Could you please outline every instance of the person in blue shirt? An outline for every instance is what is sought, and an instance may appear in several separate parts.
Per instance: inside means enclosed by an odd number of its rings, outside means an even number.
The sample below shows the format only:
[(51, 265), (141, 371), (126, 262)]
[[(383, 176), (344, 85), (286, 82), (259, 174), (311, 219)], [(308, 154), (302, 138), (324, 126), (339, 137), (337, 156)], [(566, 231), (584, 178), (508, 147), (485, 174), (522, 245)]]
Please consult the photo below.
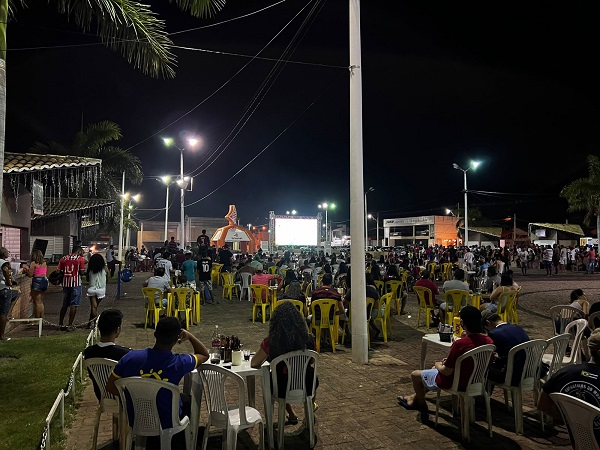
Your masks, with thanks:
[(185, 257), (185, 261), (182, 263), (181, 268), (183, 275), (185, 275), (188, 281), (195, 284), (197, 263), (196, 261), (192, 259), (192, 253), (186, 253)]

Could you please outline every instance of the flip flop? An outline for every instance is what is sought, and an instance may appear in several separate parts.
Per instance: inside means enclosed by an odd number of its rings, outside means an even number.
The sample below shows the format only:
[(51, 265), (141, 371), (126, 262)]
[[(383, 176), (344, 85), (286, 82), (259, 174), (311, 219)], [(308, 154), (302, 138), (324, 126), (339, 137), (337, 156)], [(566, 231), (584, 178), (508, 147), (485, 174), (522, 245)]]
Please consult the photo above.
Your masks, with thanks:
[(288, 416), (288, 420), (285, 423), (285, 425), (297, 425), (298, 423), (298, 419), (297, 417), (293, 419)]
[(398, 401), (399, 405), (403, 407), (408, 410), (424, 411), (428, 410), (426, 405), (419, 405), (414, 403), (409, 405), (406, 401), (405, 399), (402, 399)]

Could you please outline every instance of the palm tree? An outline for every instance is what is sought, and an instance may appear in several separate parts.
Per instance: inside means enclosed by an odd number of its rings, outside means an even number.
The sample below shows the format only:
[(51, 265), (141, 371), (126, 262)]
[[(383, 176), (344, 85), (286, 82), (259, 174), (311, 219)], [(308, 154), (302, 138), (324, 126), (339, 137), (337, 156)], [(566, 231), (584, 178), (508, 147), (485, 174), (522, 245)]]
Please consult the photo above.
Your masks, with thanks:
[(587, 160), (588, 164), (589, 177), (577, 179), (572, 182), (561, 190), (560, 196), (566, 199), (568, 203), (567, 212), (586, 211), (583, 222), (586, 226), (590, 226), (595, 215), (596, 219), (596, 236), (600, 238), (600, 160), (598, 156), (592, 155), (588, 155)]
[[(159, 19), (149, 6), (130, 0), (55, 0), (58, 11), (65, 15), (84, 31), (88, 31), (92, 25), (96, 25), (96, 31), (102, 42), (111, 49), (119, 51), (135, 68), (152, 77), (174, 78), (175, 74), (176, 58), (170, 51), (172, 42), (167, 36), (164, 20)], [(0, 0), (0, 200), (3, 195), (3, 180), (6, 104), (6, 73), (7, 23), (18, 7), (26, 7), (28, 0)], [(208, 17), (222, 8), (227, 0), (170, 0), (178, 5), (183, 10), (196, 17)]]
[(72, 142), (66, 146), (60, 143), (52, 142), (45, 144), (38, 142), (30, 149), (34, 153), (68, 155), (102, 159), (102, 172), (97, 184), (96, 198), (104, 198), (117, 199), (121, 191), (122, 172), (125, 171), (127, 180), (134, 184), (141, 184), (143, 177), (140, 159), (129, 152), (111, 144), (122, 138), (120, 127), (112, 121), (104, 121), (91, 124), (76, 134)]

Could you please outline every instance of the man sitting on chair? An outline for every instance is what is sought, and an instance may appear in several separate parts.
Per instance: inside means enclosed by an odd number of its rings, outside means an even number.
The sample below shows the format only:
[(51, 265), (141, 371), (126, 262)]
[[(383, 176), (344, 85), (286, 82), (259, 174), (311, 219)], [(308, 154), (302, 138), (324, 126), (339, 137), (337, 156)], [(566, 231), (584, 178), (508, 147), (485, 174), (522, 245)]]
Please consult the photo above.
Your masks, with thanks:
[[(538, 409), (554, 418), (561, 419), (561, 414), (558, 408), (550, 396), (551, 393), (557, 392), (567, 394), (580, 399), (600, 408), (600, 329), (595, 329), (591, 334), (587, 341), (591, 357), (591, 361), (580, 364), (568, 364), (553, 374), (548, 381), (544, 383), (537, 406)], [(600, 444), (600, 425), (597, 420), (594, 423), (594, 433), (596, 437), (596, 441)]]
[[(209, 357), (208, 350), (200, 340), (187, 330), (182, 330), (180, 321), (176, 317), (164, 316), (158, 322), (154, 333), (155, 339), (154, 347), (141, 350), (132, 350), (119, 360), (107, 382), (107, 391), (118, 397), (118, 391), (114, 383), (118, 378), (139, 376), (167, 381), (177, 386), (185, 374), (189, 373), (199, 365), (207, 361)], [(171, 404), (170, 393), (160, 391), (157, 397), (157, 405), (162, 424), (166, 427), (170, 426), (171, 416)], [(194, 354), (171, 353), (176, 343), (180, 344), (188, 340), (192, 345)], [(180, 417), (190, 414), (191, 398), (183, 393), (180, 402)]]
[[(451, 347), (448, 356), (440, 362), (436, 362), (433, 368), (428, 370), (416, 370), (412, 372), (411, 377), (415, 393), (408, 396), (398, 396), (398, 401), (400, 405), (409, 410), (419, 410), (423, 412), (427, 411), (425, 396), (427, 391), (437, 391), (438, 388), (447, 389), (451, 388), (453, 383), (453, 377), (456, 361), (461, 355), (479, 346), (493, 343), (489, 337), (482, 334), (481, 313), (475, 306), (467, 305), (460, 310), (461, 327), (466, 330), (466, 337), (455, 340)], [(465, 387), (471, 374), (467, 367), (463, 363), (459, 388)]]

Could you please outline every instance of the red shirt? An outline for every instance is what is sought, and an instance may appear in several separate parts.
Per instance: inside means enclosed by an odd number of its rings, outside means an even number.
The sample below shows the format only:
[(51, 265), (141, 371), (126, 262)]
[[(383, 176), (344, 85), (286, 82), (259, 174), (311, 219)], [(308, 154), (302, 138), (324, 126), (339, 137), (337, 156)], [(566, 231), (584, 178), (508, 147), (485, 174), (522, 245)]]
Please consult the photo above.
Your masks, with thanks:
[(63, 278), (62, 287), (74, 287), (81, 286), (81, 282), (80, 271), (85, 270), (85, 261), (83, 257), (76, 254), (70, 254), (64, 256), (59, 260), (58, 269), (63, 271)]
[(435, 297), (439, 294), (439, 288), (437, 284), (433, 281), (431, 279), (425, 278), (421, 278), (415, 282), (415, 286), (420, 286), (428, 288), (431, 290), (434, 298), (433, 299), (432, 298), (434, 306), (437, 302)]
[[(445, 366), (451, 368), (455, 368), (456, 360), (463, 354), (479, 346), (493, 343), (492, 339), (485, 335), (478, 333), (474, 333), (457, 340), (451, 346), (450, 351), (446, 359)], [(459, 390), (464, 389), (468, 382), (470, 376), (473, 370), (473, 362), (470, 357), (462, 362), (459, 384)], [(446, 376), (439, 372), (436, 378), (436, 383), (439, 388), (448, 389), (452, 387), (454, 375)]]

